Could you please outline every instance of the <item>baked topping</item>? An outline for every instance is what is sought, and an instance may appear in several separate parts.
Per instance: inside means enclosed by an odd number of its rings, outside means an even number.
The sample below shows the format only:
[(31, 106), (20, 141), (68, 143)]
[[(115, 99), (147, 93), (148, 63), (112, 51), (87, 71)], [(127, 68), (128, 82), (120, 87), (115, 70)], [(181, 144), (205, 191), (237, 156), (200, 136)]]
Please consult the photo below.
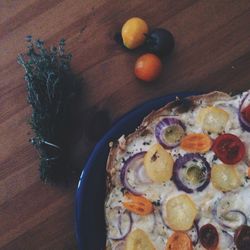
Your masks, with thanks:
[(206, 248), (207, 249), (215, 250), (218, 244), (219, 240), (219, 236), (216, 228), (211, 224), (205, 224), (207, 225), (203, 225), (200, 229), (199, 236), (200, 234), (200, 239), (202, 246)]
[[(115, 153), (113, 183), (114, 187), (108, 195), (106, 202), (106, 217), (108, 228), (113, 234), (108, 233), (108, 241), (114, 249), (120, 247), (115, 238), (119, 238), (123, 249), (184, 249), (218, 249), (222, 250), (247, 249), (249, 237), (247, 224), (250, 217), (250, 187), (247, 175), (250, 165), (249, 134), (242, 122), (249, 122), (250, 98), (249, 94), (242, 94), (231, 99), (205, 102), (200, 98), (200, 106), (198, 99), (185, 99), (185, 103), (196, 103), (183, 112), (177, 111), (176, 101), (168, 106), (173, 108), (154, 113), (145, 120), (139, 131), (129, 137), (124, 145), (124, 150), (119, 150)], [(120, 211), (121, 215), (114, 217), (114, 213)], [(125, 219), (126, 224), (118, 222)], [(145, 134), (144, 131), (151, 131)]]
[(239, 120), (241, 124), (242, 128), (249, 132), (250, 132), (250, 90), (244, 97), (241, 102), (239, 109)]
[(153, 212), (154, 208), (153, 209), (153, 204), (147, 199), (145, 197), (141, 196), (134, 195), (130, 193), (126, 193), (125, 195), (126, 201), (123, 202), (123, 206), (128, 210), (134, 213), (142, 216), (147, 215)]
[(230, 191), (240, 187), (241, 183), (241, 178), (236, 166), (221, 164), (217, 164), (219, 165), (214, 165), (212, 168), (211, 174), (211, 178), (213, 186), (217, 189), (224, 192)]
[(208, 186), (210, 179), (210, 174), (211, 170), (209, 164), (206, 160), (205, 158), (198, 154), (184, 154), (186, 155), (180, 157), (175, 161), (174, 166), (174, 171), (173, 180), (179, 190), (182, 190), (188, 193), (191, 193), (195, 191), (201, 191)]
[(212, 145), (212, 141), (208, 135), (207, 134), (195, 133), (191, 133), (193, 134), (189, 134), (182, 139), (181, 142), (180, 147), (184, 150), (191, 153), (204, 153), (210, 150), (210, 149)]
[(166, 250), (180, 249), (183, 250), (191, 250), (193, 249), (192, 242), (188, 235), (186, 233), (182, 232), (174, 232), (170, 237), (168, 240), (166, 248)]
[(248, 250), (250, 245), (250, 227), (246, 225), (242, 225), (235, 231), (234, 240), (238, 250)]
[(156, 125), (155, 130), (155, 135), (159, 143), (164, 147), (170, 149), (178, 146), (179, 145), (181, 140), (185, 133), (185, 127), (183, 123), (178, 119), (171, 117), (162, 120)]
[(143, 164), (145, 152), (140, 152), (128, 158), (126, 162), (124, 164), (122, 168), (120, 178), (121, 178), (121, 182), (126, 189), (132, 193), (138, 195), (142, 195), (144, 190), (145, 190), (145, 186), (152, 182), (149, 178), (145, 172), (144, 163)]
[(163, 148), (160, 144), (155, 144), (148, 150), (144, 157), (144, 164), (146, 171), (147, 175), (155, 182), (162, 183), (160, 182), (168, 181), (172, 177), (173, 167), (173, 159), (170, 153)]
[(203, 108), (199, 111), (197, 119), (201, 126), (205, 131), (216, 133), (220, 133), (224, 130), (229, 119), (229, 115), (227, 112), (220, 108), (214, 107), (206, 107), (208, 108)]
[(186, 194), (183, 194), (179, 195), (169, 199), (166, 204), (166, 215), (165, 220), (167, 225), (173, 230), (180, 231), (184, 231), (188, 230), (192, 227), (197, 214), (197, 209), (195, 204), (191, 198), (187, 195)]
[(217, 156), (223, 163), (230, 164), (235, 164), (241, 161), (245, 155), (245, 148), (244, 144), (236, 135), (230, 134), (223, 134), (219, 136), (218, 136), (214, 142), (213, 149), (213, 150)]
[(155, 250), (155, 248), (150, 240), (148, 236), (144, 231), (140, 229), (137, 229), (135, 230), (129, 234), (126, 240), (125, 246), (125, 250), (137, 250), (141, 249), (150, 250)]

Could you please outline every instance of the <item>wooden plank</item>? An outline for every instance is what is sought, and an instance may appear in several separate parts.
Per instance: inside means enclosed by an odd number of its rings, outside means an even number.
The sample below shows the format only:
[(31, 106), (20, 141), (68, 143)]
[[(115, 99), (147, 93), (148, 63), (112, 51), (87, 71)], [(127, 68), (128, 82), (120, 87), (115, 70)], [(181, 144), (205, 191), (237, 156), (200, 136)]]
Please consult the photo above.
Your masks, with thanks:
[[(209, 91), (217, 89), (229, 92), (249, 89), (250, 71), (250, 35), (249, 31), (250, 15), (250, 2), (246, 0), (214, 0), (208, 1), (184, 0), (180, 1), (168, 0), (144, 1), (140, 0), (119, 1), (115, 0), (46, 0), (42, 1), (36, 0), (1, 0), (0, 6), (0, 173), (0, 249), (10, 250), (19, 249), (23, 250), (32, 249), (77, 249), (74, 234), (74, 198), (77, 178), (68, 189), (46, 185), (40, 182), (38, 168), (39, 161), (37, 153), (28, 141), (33, 134), (27, 123), (30, 112), (26, 99), (26, 90), (23, 78), (24, 72), (16, 62), (16, 56), (25, 49), (24, 37), (28, 34), (44, 39), (50, 44), (56, 43), (62, 37), (66, 38), (68, 48), (73, 54), (72, 66), (77, 75), (83, 76), (85, 80), (76, 113), (76, 122), (70, 142), (70, 156), (72, 165), (80, 169), (96, 142), (88, 138), (85, 131), (86, 123), (95, 107), (109, 112), (112, 121), (142, 102), (161, 95), (181, 91)], [(139, 54), (128, 53), (117, 45), (113, 39), (115, 32), (119, 30), (126, 19), (133, 16), (139, 16), (145, 19), (151, 27), (162, 27), (171, 30), (176, 40), (175, 52), (164, 62), (164, 69), (161, 77), (155, 83), (147, 84), (138, 81), (133, 74), (134, 64)]]

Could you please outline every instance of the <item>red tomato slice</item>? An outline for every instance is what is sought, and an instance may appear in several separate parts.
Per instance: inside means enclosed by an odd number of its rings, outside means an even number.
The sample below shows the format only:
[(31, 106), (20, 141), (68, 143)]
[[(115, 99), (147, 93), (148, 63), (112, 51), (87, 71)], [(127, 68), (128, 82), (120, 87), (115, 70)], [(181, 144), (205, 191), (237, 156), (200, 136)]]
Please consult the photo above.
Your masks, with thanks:
[(241, 112), (244, 119), (249, 123), (250, 123), (250, 103), (248, 106), (244, 108)]
[(204, 248), (213, 250), (214, 248), (215, 250), (219, 242), (219, 237), (217, 229), (211, 224), (206, 224), (201, 227), (199, 233), (201, 243)]
[(235, 164), (241, 161), (245, 155), (245, 147), (242, 141), (236, 136), (232, 134), (223, 134), (219, 136), (218, 136), (214, 142), (213, 149), (216, 155), (223, 163), (228, 164)]
[(249, 249), (250, 241), (250, 227), (246, 225), (243, 225), (236, 229), (234, 236), (234, 241), (237, 247), (237, 249)]

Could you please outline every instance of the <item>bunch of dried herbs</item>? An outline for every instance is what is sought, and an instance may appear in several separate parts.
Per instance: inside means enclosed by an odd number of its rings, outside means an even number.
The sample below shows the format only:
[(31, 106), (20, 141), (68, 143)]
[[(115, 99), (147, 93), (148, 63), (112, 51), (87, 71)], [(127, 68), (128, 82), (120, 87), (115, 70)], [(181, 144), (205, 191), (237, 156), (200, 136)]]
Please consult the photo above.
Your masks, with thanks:
[(25, 80), (27, 84), (28, 101), (32, 108), (32, 113), (30, 119), (31, 126), (34, 132), (34, 136), (31, 141), (38, 151), (40, 156), (40, 176), (43, 181), (53, 183), (64, 182), (71, 176), (72, 170), (67, 159), (67, 149), (68, 147), (66, 138), (70, 129), (70, 116), (72, 105), (72, 101), (79, 90), (79, 79), (73, 73), (70, 66), (72, 55), (64, 52), (65, 42), (63, 38), (56, 47), (47, 48), (42, 40), (34, 40), (29, 35), (26, 40), (28, 44), (26, 53), (18, 55), (18, 63), (23, 66), (25, 73)]

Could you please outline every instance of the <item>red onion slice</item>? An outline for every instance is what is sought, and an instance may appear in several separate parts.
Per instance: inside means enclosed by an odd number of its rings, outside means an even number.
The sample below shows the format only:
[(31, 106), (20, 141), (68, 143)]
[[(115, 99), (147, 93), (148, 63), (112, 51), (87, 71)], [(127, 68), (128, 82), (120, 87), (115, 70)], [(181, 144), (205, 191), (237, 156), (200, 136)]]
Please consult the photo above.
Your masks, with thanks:
[(152, 183), (151, 179), (147, 176), (145, 170), (144, 172), (144, 167), (143, 163), (145, 152), (141, 152), (136, 154), (131, 157), (125, 162), (120, 174), (120, 178), (123, 185), (127, 190), (136, 195), (141, 195), (143, 194), (142, 190), (146, 188), (148, 184)]
[(225, 213), (220, 216), (217, 216), (218, 219), (217, 220), (220, 225), (226, 229), (229, 229), (234, 230), (240, 226), (246, 224), (247, 224), (247, 217), (242, 211), (238, 210), (231, 210)]
[[(155, 134), (156, 138), (158, 141), (164, 148), (171, 149), (178, 146), (182, 137), (184, 134), (185, 129), (185, 125), (178, 119), (171, 117), (170, 117), (162, 119), (156, 126), (155, 129)], [(177, 133), (178, 130), (179, 135), (176, 134), (175, 136), (176, 136), (175, 140), (171, 141), (167, 141), (166, 138), (166, 132), (168, 128), (169, 130), (173, 129), (175, 128)]]
[(248, 98), (249, 96), (250, 98), (250, 92), (248, 92), (242, 100), (240, 104), (238, 116), (239, 116), (239, 121), (243, 129), (244, 129), (249, 132), (250, 132), (250, 123), (244, 119), (243, 114), (242, 116), (242, 111), (245, 104), (245, 102)]
[[(208, 185), (210, 181), (211, 171), (210, 165), (209, 164), (205, 158), (200, 155), (196, 153), (195, 154), (191, 153), (180, 157), (175, 161), (174, 165), (173, 176), (173, 180), (175, 184), (179, 190), (182, 190), (188, 193), (194, 193), (192, 192), (197, 191), (199, 192), (205, 189)], [(195, 178), (199, 179), (197, 180), (197, 182)]]
[(223, 222), (224, 227), (229, 228), (235, 229), (240, 226), (244, 224), (247, 224), (247, 217), (242, 211), (238, 210), (230, 210), (221, 216), (221, 219)]
[(221, 215), (218, 215), (218, 209), (219, 201), (221, 200), (217, 200), (212, 210), (212, 214), (218, 223), (220, 225), (224, 228), (230, 230), (234, 230), (242, 225), (247, 224), (247, 217), (245, 213), (237, 209), (232, 209), (222, 213)]
[(143, 165), (142, 164), (136, 169), (135, 174), (135, 176), (140, 183), (144, 184), (148, 184), (152, 183), (152, 181), (147, 175), (145, 171), (145, 169)]
[(122, 207), (116, 206), (118, 207), (111, 208), (108, 210), (107, 215), (109, 223), (108, 226), (109, 226), (108, 233), (108, 238), (112, 239), (113, 240), (120, 240), (124, 239), (131, 230), (132, 224), (132, 220), (131, 215), (126, 209), (125, 211)]

